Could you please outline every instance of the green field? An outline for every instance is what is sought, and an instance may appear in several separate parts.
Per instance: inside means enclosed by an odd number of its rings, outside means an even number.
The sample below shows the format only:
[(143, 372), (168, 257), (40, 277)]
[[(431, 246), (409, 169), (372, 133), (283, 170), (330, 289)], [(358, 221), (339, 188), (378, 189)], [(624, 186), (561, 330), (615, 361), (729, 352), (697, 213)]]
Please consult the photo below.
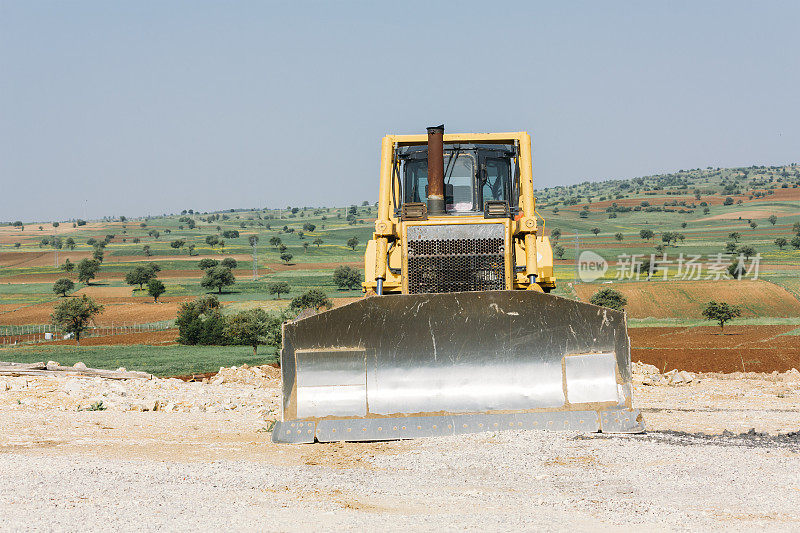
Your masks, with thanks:
[(129, 370), (143, 371), (159, 376), (174, 376), (218, 371), (221, 366), (226, 367), (245, 364), (254, 365), (271, 364), (277, 361), (275, 349), (265, 346), (260, 347), (258, 356), (253, 357), (252, 348), (244, 346), (183, 346), (179, 345), (161, 346), (135, 345), (118, 346), (90, 346), (86, 347), (64, 346), (36, 346), (0, 349), (0, 360), (30, 363), (54, 360), (64, 365), (70, 366), (80, 361), (93, 368), (115, 369), (123, 366)]

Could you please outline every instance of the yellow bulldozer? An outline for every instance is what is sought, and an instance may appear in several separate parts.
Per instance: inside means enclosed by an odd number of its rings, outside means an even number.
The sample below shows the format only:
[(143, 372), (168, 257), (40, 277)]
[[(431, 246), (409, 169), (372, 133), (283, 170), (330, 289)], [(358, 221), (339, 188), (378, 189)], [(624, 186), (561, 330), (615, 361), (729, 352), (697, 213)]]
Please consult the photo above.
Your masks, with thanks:
[(444, 125), (428, 128), (427, 135), (387, 135), (382, 142), (378, 211), (373, 238), (366, 247), (363, 289), (367, 296), (353, 303), (291, 321), (283, 325), (281, 420), (273, 427), (273, 442), (296, 443), (402, 439), (512, 429), (574, 430), (592, 432), (641, 432), (645, 428), (640, 412), (632, 407), (630, 348), (625, 313), (548, 294), (555, 286), (552, 249), (534, 198), (530, 136), (526, 133), (444, 134)]

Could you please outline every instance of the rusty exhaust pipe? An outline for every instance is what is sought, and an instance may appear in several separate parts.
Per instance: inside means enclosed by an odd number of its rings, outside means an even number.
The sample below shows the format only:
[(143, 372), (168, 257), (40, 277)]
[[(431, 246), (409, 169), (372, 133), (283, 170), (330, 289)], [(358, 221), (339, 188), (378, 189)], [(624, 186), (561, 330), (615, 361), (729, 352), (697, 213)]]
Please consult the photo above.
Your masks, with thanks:
[(427, 211), (429, 215), (444, 215), (446, 212), (445, 208), (444, 187), (444, 163), (443, 144), (444, 124), (427, 128), (428, 140), (428, 151), (427, 158), (428, 180)]

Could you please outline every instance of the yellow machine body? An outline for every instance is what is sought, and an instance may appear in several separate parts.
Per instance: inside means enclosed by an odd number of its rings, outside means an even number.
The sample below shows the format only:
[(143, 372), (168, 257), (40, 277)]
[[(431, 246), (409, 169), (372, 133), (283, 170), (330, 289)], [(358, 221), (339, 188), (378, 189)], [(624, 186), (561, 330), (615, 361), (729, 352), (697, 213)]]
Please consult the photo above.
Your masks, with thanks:
[[(514, 145), (517, 149), (512, 159), (518, 171), (514, 178), (519, 196), (516, 202), (517, 214), (506, 218), (484, 218), (483, 213), (449, 214), (438, 216), (427, 216), (425, 220), (404, 220), (401, 214), (401, 183), (396, 174), (398, 149), (405, 146), (425, 146), (428, 139), (426, 135), (386, 135), (382, 142), (378, 212), (373, 238), (367, 243), (364, 261), (365, 280), (361, 287), (368, 294), (374, 294), (378, 288), (378, 279), (382, 280), (383, 294), (409, 293), (408, 280), (408, 228), (415, 226), (466, 225), (481, 224), (502, 224), (504, 237), (504, 269), (506, 289), (551, 291), (556, 282), (553, 269), (553, 254), (549, 238), (544, 233), (546, 223), (536, 210), (532, 174), (531, 137), (525, 132), (504, 133), (444, 134), (445, 147), (462, 144), (501, 145)], [(535, 283), (531, 283), (531, 274), (535, 275)]]

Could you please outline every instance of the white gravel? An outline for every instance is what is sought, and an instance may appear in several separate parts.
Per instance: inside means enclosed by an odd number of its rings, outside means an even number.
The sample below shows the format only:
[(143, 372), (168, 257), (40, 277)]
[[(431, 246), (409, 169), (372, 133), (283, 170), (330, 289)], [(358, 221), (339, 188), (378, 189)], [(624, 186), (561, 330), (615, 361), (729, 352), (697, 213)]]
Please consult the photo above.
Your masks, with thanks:
[[(29, 381), (27, 388), (0, 392), (0, 529), (6, 531), (127, 530), (349, 530), (607, 530), (796, 530), (800, 519), (800, 435), (786, 433), (800, 429), (798, 382), (781, 379), (733, 379), (702, 376), (683, 386), (648, 386), (637, 380), (635, 402), (644, 409), (649, 434), (632, 436), (587, 435), (575, 433), (507, 432), (400, 442), (272, 445), (265, 430), (272, 415), (256, 403), (275, 400), (273, 382), (198, 384), (148, 384), (164, 399), (188, 407), (188, 411), (78, 411), (48, 404), (65, 395), (62, 386)], [(211, 401), (211, 405), (230, 401), (233, 409), (191, 409)], [(740, 436), (752, 421), (757, 431)], [(16, 401), (37, 398), (30, 406)]]

